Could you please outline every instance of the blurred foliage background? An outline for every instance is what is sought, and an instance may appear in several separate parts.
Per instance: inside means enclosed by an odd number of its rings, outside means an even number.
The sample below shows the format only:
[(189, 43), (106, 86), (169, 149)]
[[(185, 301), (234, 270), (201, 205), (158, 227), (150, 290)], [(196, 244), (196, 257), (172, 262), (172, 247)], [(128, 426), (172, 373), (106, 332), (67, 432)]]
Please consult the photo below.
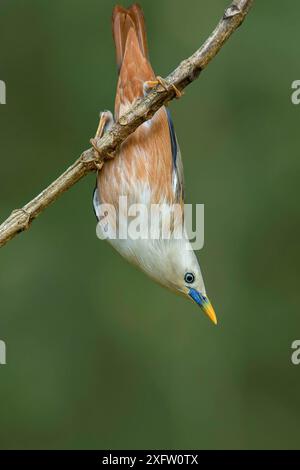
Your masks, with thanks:
[[(300, 108), (291, 104), (291, 82), (300, 78), (299, 47), (300, 2), (258, 1), (247, 20), (196, 83), (187, 89), (184, 98), (170, 105), (185, 164), (187, 202), (205, 203), (206, 243), (199, 256), (209, 292), (220, 322), (216, 329), (196, 306), (157, 286), (123, 260), (108, 244), (95, 238), (96, 225), (90, 201), (96, 175), (89, 176), (66, 193), (35, 222), (30, 230), (9, 243), (0, 253), (0, 338), (7, 343), (7, 366), (0, 366), (0, 448), (111, 448), (212, 448), (299, 448), (300, 368), (291, 364), (291, 342), (300, 337), (299, 298), (299, 124)], [(96, 131), (99, 109), (112, 109), (117, 78), (110, 22), (114, 0), (0, 0), (0, 79), (7, 83), (7, 104), (0, 106), (0, 209), (1, 219), (36, 195), (79, 155)], [(152, 64), (162, 77), (193, 52), (210, 33), (229, 1), (189, 0), (183, 4), (177, 0), (140, 0), (146, 16)]]

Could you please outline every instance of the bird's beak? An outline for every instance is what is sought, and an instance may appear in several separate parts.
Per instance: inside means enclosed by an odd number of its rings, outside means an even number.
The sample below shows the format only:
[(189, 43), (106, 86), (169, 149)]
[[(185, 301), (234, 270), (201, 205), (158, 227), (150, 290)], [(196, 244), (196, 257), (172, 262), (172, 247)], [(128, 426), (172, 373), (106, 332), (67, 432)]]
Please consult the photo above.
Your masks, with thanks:
[(216, 326), (217, 324), (217, 318), (213, 307), (208, 298), (206, 302), (202, 307), (202, 308), (204, 312), (211, 320)]
[(189, 296), (200, 306), (203, 311), (211, 320), (216, 326), (217, 324), (217, 318), (213, 307), (208, 298), (204, 296), (199, 292), (195, 289), (191, 288), (190, 290), (189, 288)]

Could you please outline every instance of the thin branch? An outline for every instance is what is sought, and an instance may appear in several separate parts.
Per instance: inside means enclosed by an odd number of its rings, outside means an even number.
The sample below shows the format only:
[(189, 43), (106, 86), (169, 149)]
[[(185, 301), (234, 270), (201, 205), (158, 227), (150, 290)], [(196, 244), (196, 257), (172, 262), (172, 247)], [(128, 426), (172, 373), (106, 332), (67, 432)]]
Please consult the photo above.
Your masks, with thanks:
[(214, 31), (201, 47), (190, 57), (182, 62), (165, 80), (167, 89), (159, 85), (155, 88), (145, 97), (140, 99), (131, 106), (129, 110), (101, 139), (91, 141), (97, 152), (92, 148), (87, 150), (60, 176), (37, 196), (22, 208), (14, 210), (8, 218), (0, 227), (0, 247), (4, 245), (17, 234), (29, 228), (31, 222), (63, 193), (85, 176), (92, 171), (100, 170), (105, 160), (115, 155), (118, 148), (125, 139), (141, 124), (152, 117), (158, 109), (176, 97), (174, 86), (181, 91), (197, 78), (219, 51), (232, 34), (243, 22), (252, 5), (254, 0), (234, 0), (230, 6), (225, 12)]

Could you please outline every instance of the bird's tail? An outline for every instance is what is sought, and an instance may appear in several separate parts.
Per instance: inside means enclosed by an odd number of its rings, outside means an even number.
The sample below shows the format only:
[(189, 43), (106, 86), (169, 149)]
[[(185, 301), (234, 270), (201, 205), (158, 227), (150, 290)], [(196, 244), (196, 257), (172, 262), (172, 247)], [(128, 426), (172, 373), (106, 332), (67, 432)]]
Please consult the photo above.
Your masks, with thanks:
[(153, 80), (155, 76), (148, 58), (148, 49), (144, 17), (142, 10), (137, 4), (133, 4), (130, 8), (126, 9), (120, 6), (115, 7), (113, 13), (113, 33), (116, 49), (116, 58), (119, 69), (119, 77), (115, 102), (115, 116), (117, 120), (128, 108), (128, 105), (132, 103), (143, 95), (144, 91), (143, 86), (144, 82)]
[(126, 9), (118, 5), (114, 7), (112, 21), (113, 34), (116, 50), (116, 59), (119, 70), (121, 69), (126, 50), (126, 45), (129, 33), (132, 29), (135, 34), (138, 41), (139, 48), (145, 59), (148, 59), (148, 49), (144, 16), (141, 7), (137, 4), (133, 4), (130, 8)]

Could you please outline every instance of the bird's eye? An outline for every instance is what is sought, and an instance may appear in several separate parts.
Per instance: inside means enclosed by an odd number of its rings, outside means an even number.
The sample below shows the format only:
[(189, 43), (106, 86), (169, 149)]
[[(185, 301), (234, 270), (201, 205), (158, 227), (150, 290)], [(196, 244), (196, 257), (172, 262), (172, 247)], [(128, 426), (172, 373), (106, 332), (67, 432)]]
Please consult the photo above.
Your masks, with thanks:
[(195, 281), (195, 277), (193, 273), (186, 273), (184, 277), (184, 279), (186, 283), (191, 284)]

